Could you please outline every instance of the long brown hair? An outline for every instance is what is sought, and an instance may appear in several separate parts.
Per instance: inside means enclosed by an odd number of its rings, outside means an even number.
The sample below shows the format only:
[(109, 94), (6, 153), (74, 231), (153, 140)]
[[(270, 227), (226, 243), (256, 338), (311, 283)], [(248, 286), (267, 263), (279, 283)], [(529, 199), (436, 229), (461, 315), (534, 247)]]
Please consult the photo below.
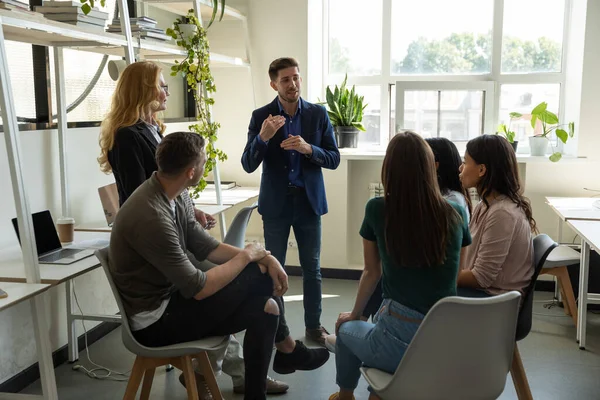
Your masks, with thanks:
[(434, 156), (430, 147), (419, 135), (409, 130), (395, 135), (388, 145), (382, 168), (382, 181), (384, 188), (386, 250), (397, 266), (432, 266), (441, 264), (445, 261), (446, 246), (451, 227), (458, 222), (459, 216), (449, 203), (442, 196), (437, 181)]
[[(160, 90), (160, 79), (161, 69), (156, 63), (148, 61), (140, 61), (129, 65), (123, 72), (119, 79), (113, 96), (110, 110), (101, 125), (101, 131), (99, 141), (101, 153), (97, 159), (102, 171), (106, 173), (112, 173), (112, 168), (108, 160), (108, 151), (113, 148), (116, 133), (118, 129), (136, 124), (144, 113), (157, 109)], [(155, 111), (152, 116), (159, 127), (162, 134), (166, 127), (157, 119)]]
[(479, 195), (486, 207), (489, 207), (489, 203), (485, 197), (494, 192), (507, 197), (519, 207), (523, 210), (533, 232), (537, 232), (536, 222), (532, 215), (532, 210), (530, 202), (523, 194), (523, 188), (520, 181), (517, 159), (514, 150), (506, 139), (497, 135), (483, 135), (468, 141), (466, 149), (468, 155), (478, 164), (482, 164), (486, 166), (486, 173), (480, 180), (477, 185), (477, 190)]

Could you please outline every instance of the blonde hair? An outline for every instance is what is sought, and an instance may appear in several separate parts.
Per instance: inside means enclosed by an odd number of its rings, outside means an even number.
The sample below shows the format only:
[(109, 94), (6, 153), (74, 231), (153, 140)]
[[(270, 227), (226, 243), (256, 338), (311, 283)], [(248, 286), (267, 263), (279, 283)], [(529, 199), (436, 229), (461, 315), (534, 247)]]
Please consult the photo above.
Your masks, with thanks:
[(156, 63), (148, 61), (131, 63), (123, 72), (118, 81), (117, 86), (113, 95), (111, 107), (101, 126), (99, 141), (101, 153), (97, 160), (102, 171), (108, 174), (112, 172), (112, 167), (108, 160), (108, 153), (114, 146), (116, 132), (121, 128), (134, 125), (140, 120), (141, 116), (152, 110), (152, 118), (158, 124), (161, 134), (166, 129), (163, 123), (156, 118), (156, 114), (153, 110), (158, 109), (159, 105), (158, 99), (161, 88), (159, 83), (160, 79), (161, 69)]

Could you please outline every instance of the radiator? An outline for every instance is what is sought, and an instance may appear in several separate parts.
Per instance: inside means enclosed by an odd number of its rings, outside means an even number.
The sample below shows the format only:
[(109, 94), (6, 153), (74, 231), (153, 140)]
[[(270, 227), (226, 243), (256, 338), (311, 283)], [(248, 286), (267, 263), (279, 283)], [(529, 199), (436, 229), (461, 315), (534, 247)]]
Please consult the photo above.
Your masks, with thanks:
[(383, 185), (380, 183), (370, 183), (369, 186), (369, 198), (379, 197), (383, 196)]
[[(378, 183), (374, 182), (369, 184), (369, 198), (371, 198), (383, 196), (383, 187), (382, 183)], [(470, 199), (474, 207), (480, 200), (477, 191), (475, 188), (471, 188), (468, 192), (469, 192)]]

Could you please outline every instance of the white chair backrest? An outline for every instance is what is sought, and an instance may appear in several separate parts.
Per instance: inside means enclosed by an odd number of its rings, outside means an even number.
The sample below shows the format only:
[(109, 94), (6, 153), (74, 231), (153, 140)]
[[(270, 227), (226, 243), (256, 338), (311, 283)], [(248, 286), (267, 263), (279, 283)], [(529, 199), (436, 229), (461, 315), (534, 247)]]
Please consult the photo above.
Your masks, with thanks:
[(243, 208), (237, 213), (232, 222), (229, 228), (223, 241), (223, 243), (228, 244), (232, 246), (240, 248), (244, 248), (246, 230), (252, 213), (254, 209), (258, 207), (257, 203)]
[(390, 383), (380, 394), (383, 399), (409, 399), (413, 400), (428, 399), (462, 400), (479, 399), (495, 399), (503, 392), (513, 356), (520, 292), (513, 291), (502, 295), (483, 299), (455, 297), (444, 298), (434, 305), (425, 318), (409, 346)]
[(118, 306), (119, 311), (122, 319), (122, 336), (125, 347), (136, 355), (143, 346), (142, 346), (136, 341), (131, 332), (130, 326), (125, 311), (120, 294), (113, 280), (109, 266), (108, 247), (102, 249), (96, 250), (95, 254), (102, 266), (109, 283)]

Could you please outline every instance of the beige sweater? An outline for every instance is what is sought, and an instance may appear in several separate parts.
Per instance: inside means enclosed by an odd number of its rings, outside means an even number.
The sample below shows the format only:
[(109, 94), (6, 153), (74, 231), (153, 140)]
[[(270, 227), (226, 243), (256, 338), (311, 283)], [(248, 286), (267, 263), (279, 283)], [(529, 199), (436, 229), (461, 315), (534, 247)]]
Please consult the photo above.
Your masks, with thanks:
[(499, 294), (514, 290), (523, 291), (529, 284), (534, 271), (532, 233), (524, 212), (505, 196), (501, 196), (494, 200), (487, 209), (483, 201), (476, 206), (470, 221), (470, 228), (472, 239), (472, 244), (466, 248), (461, 264), (461, 269), (470, 269), (481, 287), (491, 294)]

